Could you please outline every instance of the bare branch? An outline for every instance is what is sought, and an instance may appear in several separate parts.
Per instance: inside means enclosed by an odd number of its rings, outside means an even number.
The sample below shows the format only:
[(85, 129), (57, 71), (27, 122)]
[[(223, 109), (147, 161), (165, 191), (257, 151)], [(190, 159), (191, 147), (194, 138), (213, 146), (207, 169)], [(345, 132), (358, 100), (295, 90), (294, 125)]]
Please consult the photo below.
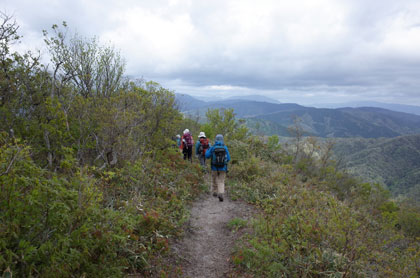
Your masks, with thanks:
[(13, 156), (11, 160), (8, 165), (8, 166), (4, 172), (0, 174), (0, 176), (7, 175), (10, 171), (16, 159), (20, 153), (22, 149), (17, 146), (17, 151)]

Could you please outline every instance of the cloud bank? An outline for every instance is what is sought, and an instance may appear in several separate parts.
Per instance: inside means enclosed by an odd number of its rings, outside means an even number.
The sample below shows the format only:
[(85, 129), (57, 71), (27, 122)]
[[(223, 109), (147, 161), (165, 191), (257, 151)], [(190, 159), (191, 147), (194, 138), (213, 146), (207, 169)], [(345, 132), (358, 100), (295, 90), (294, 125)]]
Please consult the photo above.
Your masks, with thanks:
[(211, 95), (264, 94), (284, 102), (291, 101), (308, 104), (320, 102), (340, 102), (354, 100), (372, 100), (420, 105), (420, 2), (416, 0), (391, 1), (333, 0), (306, 0), (286, 1), (262, 0), (257, 2), (248, 0), (152, 0), (136, 1), (132, 0), (116, 1), (107, 0), (73, 1), (38, 1), (6, 0), (5, 11), (14, 14), (26, 39), (23, 45), (39, 45), (41, 40), (41, 31), (65, 20), (73, 30), (88, 37), (97, 36), (104, 42), (113, 44), (127, 60), (127, 73), (132, 76), (140, 76), (158, 81), (165, 86), (178, 92), (206, 96)]

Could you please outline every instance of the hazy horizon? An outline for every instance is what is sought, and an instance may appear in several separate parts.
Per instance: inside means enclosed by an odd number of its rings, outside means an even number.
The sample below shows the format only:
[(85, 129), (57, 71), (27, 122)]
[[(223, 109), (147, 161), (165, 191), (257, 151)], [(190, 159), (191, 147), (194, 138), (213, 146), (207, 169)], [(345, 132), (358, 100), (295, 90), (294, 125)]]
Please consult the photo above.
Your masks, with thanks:
[(266, 95), (258, 94), (247, 94), (245, 95), (241, 94), (221, 95), (217, 97), (217, 99), (213, 96), (199, 95), (194, 95), (186, 93), (174, 92), (181, 95), (187, 95), (195, 98), (199, 100), (210, 101), (220, 99), (224, 99), (237, 98), (252, 96), (257, 96), (270, 99), (274, 101), (277, 101), (281, 103), (294, 103), (302, 105), (339, 105), (346, 104), (367, 103), (371, 103), (395, 105), (412, 106), (420, 108), (420, 105), (407, 104), (394, 102), (382, 102), (374, 100), (366, 100), (368, 99), (360, 100), (347, 101), (327, 102), (314, 102), (295, 100), (297, 101), (289, 101), (286, 99), (280, 99)]

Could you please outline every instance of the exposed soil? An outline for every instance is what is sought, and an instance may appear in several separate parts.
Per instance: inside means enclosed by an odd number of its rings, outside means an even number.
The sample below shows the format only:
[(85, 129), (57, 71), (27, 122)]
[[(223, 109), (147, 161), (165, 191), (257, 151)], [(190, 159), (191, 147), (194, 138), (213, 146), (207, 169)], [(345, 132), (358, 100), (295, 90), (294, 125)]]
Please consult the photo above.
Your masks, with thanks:
[(191, 215), (190, 220), (187, 226), (184, 238), (179, 242), (173, 245), (172, 251), (179, 255), (182, 259), (181, 263), (183, 271), (185, 277), (195, 278), (202, 277), (211, 278), (222, 277), (226, 278), (231, 266), (231, 256), (238, 233), (232, 232), (227, 225), (233, 218), (250, 219), (253, 209), (248, 205), (242, 202), (230, 200), (228, 194), (226, 194), (223, 202), (208, 194), (202, 197), (194, 203), (191, 209)]

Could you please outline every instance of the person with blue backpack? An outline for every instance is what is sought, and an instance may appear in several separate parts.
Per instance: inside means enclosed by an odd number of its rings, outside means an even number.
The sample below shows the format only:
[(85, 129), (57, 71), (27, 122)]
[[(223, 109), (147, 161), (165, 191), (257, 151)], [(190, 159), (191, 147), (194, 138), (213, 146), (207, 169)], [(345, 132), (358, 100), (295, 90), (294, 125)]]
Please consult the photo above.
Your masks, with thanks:
[(214, 145), (207, 150), (205, 154), (205, 158), (211, 158), (212, 182), (212, 189), (214, 197), (218, 197), (220, 202), (223, 202), (224, 198), (223, 198), (225, 186), (225, 179), (227, 171), (227, 164), (230, 160), (230, 155), (228, 149), (226, 145), (224, 145), (224, 140), (223, 135), (219, 134), (216, 136)]

